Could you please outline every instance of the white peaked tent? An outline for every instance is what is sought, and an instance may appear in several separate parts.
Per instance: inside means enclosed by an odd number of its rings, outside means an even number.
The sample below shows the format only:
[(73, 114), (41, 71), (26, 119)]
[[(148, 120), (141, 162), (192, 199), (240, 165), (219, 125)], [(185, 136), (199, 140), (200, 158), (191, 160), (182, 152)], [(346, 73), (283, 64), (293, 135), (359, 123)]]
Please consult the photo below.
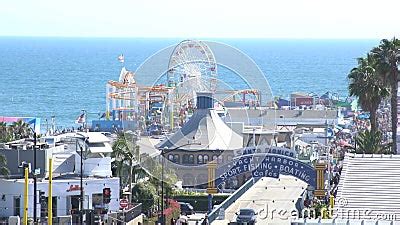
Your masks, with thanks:
[[(234, 132), (231, 128), (226, 125), (214, 110), (206, 109), (197, 109), (188, 122), (184, 124), (182, 128), (165, 140), (160, 143), (156, 147), (160, 149), (169, 148), (169, 149), (178, 147), (184, 145), (181, 149), (192, 150), (231, 150), (241, 148), (243, 147), (243, 140), (242, 136)], [(189, 143), (195, 143), (197, 144), (186, 145)]]

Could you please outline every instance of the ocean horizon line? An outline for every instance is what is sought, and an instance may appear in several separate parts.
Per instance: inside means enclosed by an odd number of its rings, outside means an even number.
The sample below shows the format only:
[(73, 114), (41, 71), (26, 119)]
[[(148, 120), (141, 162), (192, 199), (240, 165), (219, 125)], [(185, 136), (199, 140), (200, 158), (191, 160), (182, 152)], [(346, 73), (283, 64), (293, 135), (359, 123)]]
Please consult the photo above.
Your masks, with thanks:
[(31, 35), (0, 35), (0, 39), (19, 38), (24, 38), (31, 39), (29, 38), (48, 39), (46, 38), (53, 39), (137, 39), (160, 40), (182, 40), (186, 39), (207, 40), (255, 40), (278, 41), (292, 40), (299, 41), (358, 41), (362, 40), (365, 41), (379, 41), (386, 37), (380, 38), (342, 37), (326, 38), (328, 37), (315, 37), (317, 38), (311, 37), (151, 37), (153, 36), (145, 37), (147, 36), (138, 37), (130, 36), (132, 37), (106, 36), (50, 36), (42, 35), (44, 36), (38, 35), (39, 36)]

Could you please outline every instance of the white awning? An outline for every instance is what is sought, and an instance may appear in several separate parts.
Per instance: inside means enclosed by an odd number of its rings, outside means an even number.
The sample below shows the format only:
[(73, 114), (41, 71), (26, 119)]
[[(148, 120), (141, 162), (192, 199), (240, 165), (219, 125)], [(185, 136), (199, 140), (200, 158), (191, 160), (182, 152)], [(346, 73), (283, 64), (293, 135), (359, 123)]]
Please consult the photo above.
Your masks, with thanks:
[(110, 142), (110, 139), (105, 136), (105, 135), (100, 132), (77, 132), (81, 135), (88, 138), (88, 142), (91, 143), (109, 142)]
[(112, 148), (110, 144), (106, 142), (101, 142), (99, 143), (89, 143), (89, 151), (92, 153), (110, 153), (112, 152)]

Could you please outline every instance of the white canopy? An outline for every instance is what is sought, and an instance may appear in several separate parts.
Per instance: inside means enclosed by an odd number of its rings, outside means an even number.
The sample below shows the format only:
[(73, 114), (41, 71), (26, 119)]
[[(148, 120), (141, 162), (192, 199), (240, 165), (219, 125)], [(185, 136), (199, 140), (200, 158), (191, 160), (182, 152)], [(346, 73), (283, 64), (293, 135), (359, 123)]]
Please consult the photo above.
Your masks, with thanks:
[[(205, 150), (203, 149), (212, 150), (229, 150), (241, 148), (243, 147), (243, 140), (242, 136), (234, 132), (231, 128), (226, 125), (214, 110), (204, 109), (198, 109), (186, 124), (170, 137), (160, 143), (157, 147), (161, 149), (166, 147), (171, 148), (178, 147), (186, 144), (186, 146), (182, 149)], [(186, 143), (200, 143), (195, 145), (188, 145)]]

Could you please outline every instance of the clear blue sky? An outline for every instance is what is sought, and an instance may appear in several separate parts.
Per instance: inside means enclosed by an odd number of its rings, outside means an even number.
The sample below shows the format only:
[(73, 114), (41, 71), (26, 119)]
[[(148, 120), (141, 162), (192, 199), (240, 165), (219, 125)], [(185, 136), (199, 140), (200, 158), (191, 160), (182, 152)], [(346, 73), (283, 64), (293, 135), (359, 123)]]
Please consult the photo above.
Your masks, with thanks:
[(0, 0), (0, 36), (31, 36), (96, 37), (155, 37), (200, 38), (204, 37), (231, 38), (389, 38), (395, 36), (400, 37), (400, 0), (268, 0), (198, 0), (194, 1), (184, 0), (40, 0)]

